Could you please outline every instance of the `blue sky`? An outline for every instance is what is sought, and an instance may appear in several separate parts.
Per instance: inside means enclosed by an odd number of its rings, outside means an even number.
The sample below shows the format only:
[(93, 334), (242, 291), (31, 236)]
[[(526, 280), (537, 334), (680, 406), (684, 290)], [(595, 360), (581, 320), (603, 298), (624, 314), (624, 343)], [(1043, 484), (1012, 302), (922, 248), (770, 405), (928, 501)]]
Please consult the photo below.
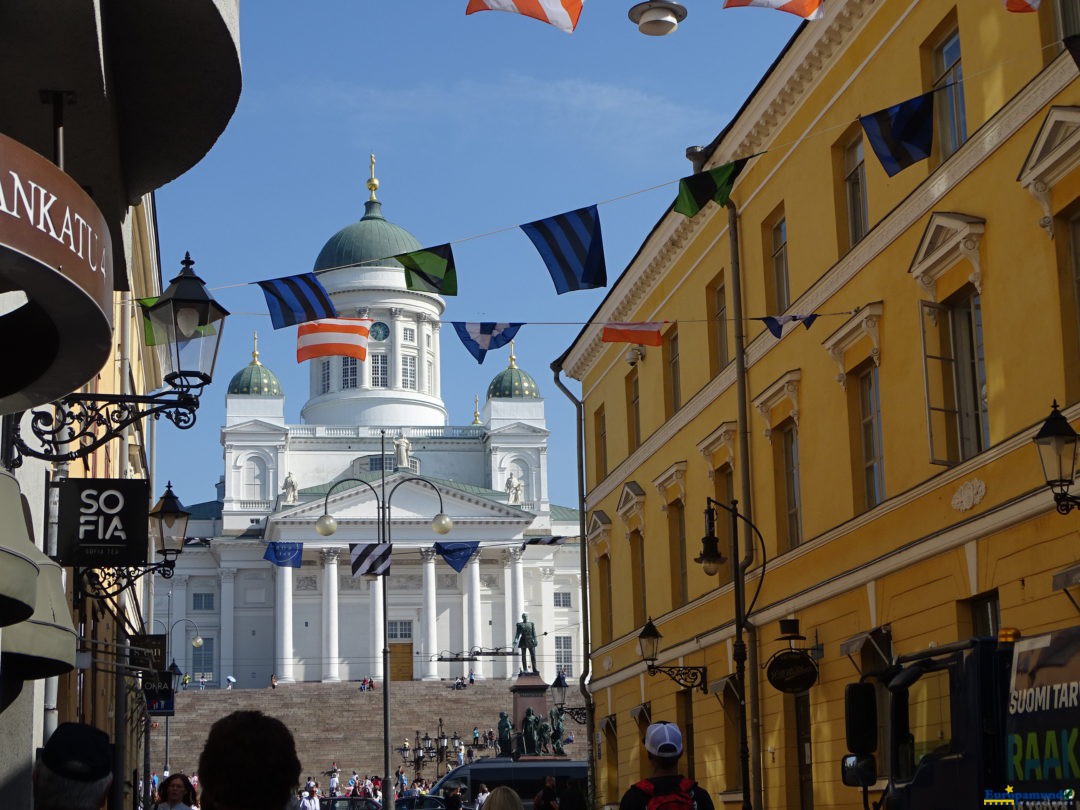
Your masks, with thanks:
[[(513, 226), (672, 181), (668, 186), (599, 207), (610, 283), (618, 277), (677, 192), (676, 179), (691, 172), (684, 148), (708, 142), (728, 123), (801, 21), (792, 15), (761, 9), (722, 9), (720, 0), (684, 0), (690, 16), (673, 36), (645, 38), (627, 18), (629, 0), (588, 0), (574, 35), (518, 15), (490, 11), (465, 17), (466, 0), (317, 0), (256, 0), (240, 6), (244, 89), (236, 114), (218, 143), (197, 167), (157, 192), (160, 250), (165, 281), (173, 276), (185, 251), (191, 251), (198, 272), (212, 289), (308, 271), (328, 237), (363, 215), (369, 154), (375, 152), (384, 214), (429, 246), (510, 229), (455, 245), (460, 291), (448, 303), (445, 320), (576, 322), (572, 325), (526, 325), (517, 338), (518, 365), (534, 376), (544, 397), (550, 431), (549, 483), (552, 502), (576, 506), (574, 410), (553, 382), (549, 364), (567, 348), (606, 294), (606, 289), (558, 295), (539, 256), (525, 235)], [(252, 332), (258, 330), (261, 359), (284, 383), (287, 420), (295, 423), (308, 394), (308, 371), (295, 362), (295, 328), (273, 331), (257, 286), (216, 289), (214, 295), (234, 314), (228, 319), (214, 382), (204, 396), (196, 427), (182, 432), (161, 421), (157, 470), (188, 504), (211, 499), (222, 466), (219, 436), (228, 379), (250, 360)], [(507, 365), (507, 349), (493, 352), (478, 366), (447, 325), (443, 329), (442, 393), (453, 425), (471, 423), (474, 393), (483, 398), (491, 378)]]

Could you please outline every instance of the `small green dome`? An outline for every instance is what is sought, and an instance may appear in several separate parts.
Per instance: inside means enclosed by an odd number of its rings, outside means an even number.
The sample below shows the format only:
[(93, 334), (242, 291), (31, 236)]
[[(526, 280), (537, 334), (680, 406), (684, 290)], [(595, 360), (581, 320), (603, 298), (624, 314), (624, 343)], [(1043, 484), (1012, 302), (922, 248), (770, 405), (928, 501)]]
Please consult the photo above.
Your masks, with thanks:
[[(403, 228), (386, 220), (382, 214), (381, 203), (377, 200), (367, 200), (365, 204), (365, 215), (358, 221), (340, 230), (326, 242), (315, 262), (314, 268), (316, 272), (332, 268), (374, 261), (403, 253), (421, 249), (422, 245), (413, 235)], [(380, 262), (381, 266), (401, 266), (397, 261)]]
[(251, 363), (234, 375), (228, 387), (228, 395), (263, 396), (283, 396), (280, 383), (276, 375), (260, 362), (256, 338), (256, 347), (253, 352)]
[(500, 398), (540, 398), (539, 390), (535, 381), (528, 373), (517, 367), (515, 355), (511, 352), (509, 366), (498, 374), (490, 383), (487, 392), (487, 399)]

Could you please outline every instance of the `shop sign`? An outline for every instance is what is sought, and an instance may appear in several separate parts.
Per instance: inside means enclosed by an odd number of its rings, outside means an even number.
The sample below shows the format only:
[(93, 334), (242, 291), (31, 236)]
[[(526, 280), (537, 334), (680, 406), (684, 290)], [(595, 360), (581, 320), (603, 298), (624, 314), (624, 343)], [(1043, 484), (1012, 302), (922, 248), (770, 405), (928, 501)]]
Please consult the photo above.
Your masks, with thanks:
[(816, 663), (806, 651), (794, 649), (782, 651), (774, 655), (768, 663), (766, 670), (767, 679), (772, 686), (782, 692), (794, 694), (806, 691), (816, 683), (818, 676), (818, 668)]
[(167, 638), (165, 634), (138, 634), (130, 637), (131, 650), (129, 657), (129, 664), (134, 668), (147, 670), (162, 671), (166, 669), (166, 652)]
[(149, 481), (134, 479), (66, 479), (57, 484), (59, 491), (58, 560), (61, 565), (94, 568), (128, 566), (146, 566), (147, 560), (149, 502)]
[(172, 684), (172, 674), (167, 669), (144, 676), (143, 687), (148, 716), (162, 716), (169, 717), (175, 715), (175, 694)]

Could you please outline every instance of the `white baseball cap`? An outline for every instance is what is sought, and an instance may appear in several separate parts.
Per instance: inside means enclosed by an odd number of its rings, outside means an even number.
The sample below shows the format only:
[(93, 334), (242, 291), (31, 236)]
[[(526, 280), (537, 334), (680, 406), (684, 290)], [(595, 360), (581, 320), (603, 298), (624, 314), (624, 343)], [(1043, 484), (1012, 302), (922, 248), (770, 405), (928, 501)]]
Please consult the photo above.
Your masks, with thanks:
[(647, 752), (656, 756), (668, 757), (679, 756), (683, 750), (682, 736), (680, 730), (676, 724), (668, 722), (657, 722), (648, 726), (645, 736), (644, 743)]

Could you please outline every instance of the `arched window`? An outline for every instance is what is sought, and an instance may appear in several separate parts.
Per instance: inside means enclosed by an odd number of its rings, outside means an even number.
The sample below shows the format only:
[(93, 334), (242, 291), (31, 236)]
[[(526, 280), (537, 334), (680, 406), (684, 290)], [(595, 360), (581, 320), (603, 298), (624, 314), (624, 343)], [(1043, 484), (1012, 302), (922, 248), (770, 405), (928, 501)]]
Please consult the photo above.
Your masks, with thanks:
[(253, 456), (246, 461), (243, 470), (242, 498), (246, 500), (268, 500), (268, 472), (266, 462), (257, 456)]

